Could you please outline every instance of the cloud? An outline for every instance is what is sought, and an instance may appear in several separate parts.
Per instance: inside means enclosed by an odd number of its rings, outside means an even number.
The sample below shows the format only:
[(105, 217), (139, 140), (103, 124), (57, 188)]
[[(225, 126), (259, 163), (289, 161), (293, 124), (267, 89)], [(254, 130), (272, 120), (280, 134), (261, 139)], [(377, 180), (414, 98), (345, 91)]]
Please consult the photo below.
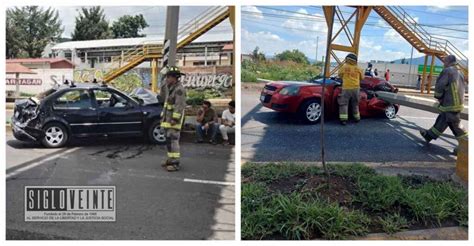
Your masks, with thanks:
[(432, 13), (436, 13), (450, 10), (452, 8), (449, 6), (443, 5), (440, 5), (436, 6), (427, 6), (426, 12), (427, 11)]
[(389, 29), (384, 34), (384, 38), (382, 39), (386, 42), (393, 43), (407, 43), (407, 42), (398, 32), (393, 29)]
[[(121, 16), (126, 15), (133, 15), (142, 14), (150, 26), (142, 32), (148, 36), (158, 36), (162, 37), (164, 34), (166, 14), (166, 6), (160, 6), (102, 6), (107, 19), (110, 24)], [(53, 8), (58, 10), (61, 21), (64, 28), (63, 37), (69, 37), (74, 30), (75, 26), (75, 18), (78, 14), (82, 6), (57, 6)], [(196, 17), (210, 7), (208, 6), (180, 6), (180, 25), (188, 22), (192, 19)], [(219, 28), (227, 30), (231, 30), (231, 26), (228, 22), (222, 22)], [(83, 6), (87, 8), (92, 6)]]
[(264, 17), (262, 11), (260, 10), (255, 6), (249, 5), (245, 5), (247, 6), (243, 6), (242, 5), (241, 10), (244, 11), (252, 12), (254, 17), (258, 19), (263, 19)]
[(307, 35), (313, 32), (320, 32), (327, 33), (327, 25), (322, 14), (315, 13), (311, 15), (305, 8), (301, 8), (295, 13), (291, 14), (290, 18), (289, 18), (281, 24), (283, 27), (290, 28), (289, 31), (300, 35)]
[[(241, 37), (242, 49), (242, 53), (245, 54), (251, 53), (255, 47), (259, 47), (261, 52), (262, 52), (267, 56), (272, 56), (285, 50), (297, 49), (304, 53), (308, 58), (314, 59), (316, 51), (316, 40), (307, 39), (298, 41), (287, 40), (277, 35), (267, 31), (251, 32), (242, 27)], [(322, 56), (325, 49), (325, 40), (320, 38), (319, 45), (318, 54), (319, 58), (318, 59)]]

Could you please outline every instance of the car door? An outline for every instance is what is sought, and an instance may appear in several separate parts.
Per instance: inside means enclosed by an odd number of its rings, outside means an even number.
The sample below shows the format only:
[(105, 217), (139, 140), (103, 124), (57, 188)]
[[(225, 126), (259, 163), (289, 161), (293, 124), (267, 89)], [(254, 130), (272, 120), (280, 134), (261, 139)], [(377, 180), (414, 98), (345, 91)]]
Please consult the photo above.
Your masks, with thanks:
[(93, 90), (94, 97), (96, 101), (98, 110), (99, 120), (99, 130), (107, 134), (114, 135), (141, 135), (143, 132), (143, 113), (139, 104), (120, 92), (109, 88), (98, 88)]
[(54, 117), (63, 121), (67, 122), (73, 135), (83, 135), (96, 134), (97, 132), (98, 115), (95, 106), (92, 102), (91, 93), (86, 89), (79, 88), (67, 90), (60, 94), (53, 100), (52, 107)]

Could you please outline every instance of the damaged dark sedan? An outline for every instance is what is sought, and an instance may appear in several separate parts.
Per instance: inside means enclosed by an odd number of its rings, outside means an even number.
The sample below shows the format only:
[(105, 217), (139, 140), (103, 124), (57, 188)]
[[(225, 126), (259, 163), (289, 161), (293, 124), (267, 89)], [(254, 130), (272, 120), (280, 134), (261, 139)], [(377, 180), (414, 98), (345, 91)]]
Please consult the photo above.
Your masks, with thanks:
[(98, 84), (75, 83), (55, 87), (28, 99), (22, 99), (15, 102), (14, 114), (12, 118), (12, 128), (15, 138), (22, 141), (34, 141), (39, 142), (46, 147), (55, 148), (65, 146), (71, 138), (76, 137), (123, 136), (143, 136), (152, 143), (159, 144), (167, 142), (164, 131), (160, 127), (160, 115), (163, 107), (154, 93), (143, 88), (136, 89), (130, 96), (114, 88)]

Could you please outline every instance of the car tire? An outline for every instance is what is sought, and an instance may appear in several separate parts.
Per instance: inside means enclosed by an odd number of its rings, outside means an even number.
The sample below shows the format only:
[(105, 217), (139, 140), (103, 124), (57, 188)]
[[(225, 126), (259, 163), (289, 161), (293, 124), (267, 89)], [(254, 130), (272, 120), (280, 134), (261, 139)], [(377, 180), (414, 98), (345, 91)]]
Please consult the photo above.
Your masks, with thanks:
[(66, 145), (69, 139), (69, 133), (64, 124), (57, 122), (53, 122), (45, 125), (43, 128), (45, 135), (41, 141), (42, 145), (48, 148), (58, 148), (62, 147)]
[(160, 120), (155, 120), (150, 126), (148, 130), (148, 139), (150, 143), (155, 144), (165, 144), (166, 142), (166, 134), (165, 130), (161, 128), (160, 124), (161, 124)]
[(321, 105), (320, 100), (318, 100), (312, 99), (314, 100), (309, 100), (305, 102), (300, 106), (299, 113), (300, 118), (307, 124), (315, 124), (319, 122), (321, 117)]
[(397, 108), (392, 104), (390, 104), (385, 108), (384, 113), (385, 117), (388, 119), (394, 119), (396, 116), (397, 112)]

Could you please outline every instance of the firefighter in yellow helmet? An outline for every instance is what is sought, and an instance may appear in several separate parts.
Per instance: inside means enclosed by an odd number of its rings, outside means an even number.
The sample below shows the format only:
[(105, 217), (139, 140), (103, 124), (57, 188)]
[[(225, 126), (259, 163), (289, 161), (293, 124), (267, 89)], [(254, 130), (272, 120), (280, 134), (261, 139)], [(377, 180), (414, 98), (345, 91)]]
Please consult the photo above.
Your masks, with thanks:
[(180, 77), (183, 75), (177, 67), (172, 66), (167, 69), (168, 70), (165, 75), (165, 80), (160, 89), (161, 98), (164, 98), (164, 103), (163, 110), (161, 114), (161, 127), (166, 130), (167, 144), (167, 159), (163, 166), (170, 172), (179, 170), (180, 166), (180, 149), (179, 142), (181, 129), (184, 119), (184, 113), (186, 105), (186, 91), (180, 81)]
[(340, 121), (342, 125), (346, 125), (349, 117), (348, 112), (348, 108), (349, 104), (351, 104), (353, 116), (356, 122), (360, 122), (359, 104), (360, 82), (364, 76), (362, 70), (357, 65), (357, 56), (354, 54), (350, 54), (346, 56), (345, 63), (339, 70), (338, 74), (342, 81), (342, 90), (338, 97), (339, 111), (339, 115)]

